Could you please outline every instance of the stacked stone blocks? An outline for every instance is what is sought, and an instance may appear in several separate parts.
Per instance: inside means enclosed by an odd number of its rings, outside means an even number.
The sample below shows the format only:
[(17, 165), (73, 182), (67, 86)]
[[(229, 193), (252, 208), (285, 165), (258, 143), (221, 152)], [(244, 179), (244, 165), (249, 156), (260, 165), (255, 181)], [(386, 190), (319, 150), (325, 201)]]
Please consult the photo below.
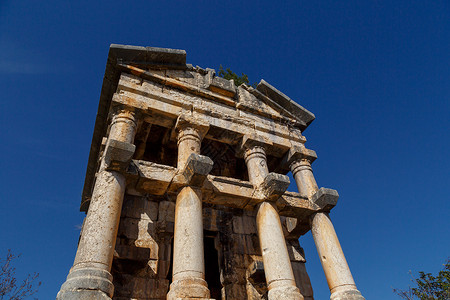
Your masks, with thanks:
[[(58, 295), (58, 299), (247, 299), (313, 299), (313, 293), (306, 267), (305, 254), (298, 241), (299, 236), (312, 231), (330, 289), (332, 299), (364, 299), (356, 287), (329, 217), (330, 210), (337, 204), (337, 191), (317, 187), (310, 165), (317, 157), (314, 151), (305, 148), (303, 132), (314, 119), (314, 115), (262, 79), (256, 88), (244, 85), (237, 87), (234, 82), (216, 76), (215, 71), (186, 64), (184, 50), (112, 45), (108, 58), (83, 192), (81, 210), (87, 212), (74, 264)], [(299, 192), (287, 192), (289, 180), (285, 173), (293, 173)]]

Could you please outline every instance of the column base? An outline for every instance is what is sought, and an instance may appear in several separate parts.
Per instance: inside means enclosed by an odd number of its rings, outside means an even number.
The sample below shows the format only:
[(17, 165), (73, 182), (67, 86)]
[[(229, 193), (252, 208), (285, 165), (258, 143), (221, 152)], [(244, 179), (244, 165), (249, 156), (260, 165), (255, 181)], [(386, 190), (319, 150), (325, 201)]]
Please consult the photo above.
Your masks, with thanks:
[(273, 288), (268, 291), (268, 299), (271, 300), (304, 300), (304, 298), (299, 291), (298, 287), (292, 286), (285, 286), (283, 287), (279, 287)]
[(360, 291), (355, 288), (354, 289), (338, 290), (332, 293), (330, 299), (331, 300), (365, 300), (365, 299), (360, 292)]
[(167, 300), (192, 299), (210, 299), (210, 292), (207, 286), (206, 281), (200, 278), (188, 278), (176, 280), (171, 283), (169, 292), (167, 295)]
[(61, 290), (57, 295), (56, 299), (59, 300), (111, 300), (111, 298), (103, 292), (102, 291), (94, 290), (83, 290), (69, 291), (65, 291)]
[(108, 271), (94, 268), (84, 268), (80, 269), (77, 269), (70, 272), (66, 280), (61, 287), (61, 289), (57, 296), (57, 300), (87, 299), (103, 300), (107, 299), (111, 299), (114, 291), (114, 287), (112, 281), (112, 276)]

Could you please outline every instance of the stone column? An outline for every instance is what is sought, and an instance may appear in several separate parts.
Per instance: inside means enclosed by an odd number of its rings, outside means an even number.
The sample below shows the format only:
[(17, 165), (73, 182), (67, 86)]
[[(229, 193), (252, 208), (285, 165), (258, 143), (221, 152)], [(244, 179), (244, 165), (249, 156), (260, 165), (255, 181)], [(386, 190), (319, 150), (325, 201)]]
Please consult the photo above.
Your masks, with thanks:
[(111, 170), (110, 166), (126, 165), (132, 157), (134, 150), (133, 142), (136, 129), (136, 123), (135, 114), (128, 110), (117, 110), (113, 118), (105, 150), (100, 163), (89, 209), (83, 225), (80, 239), (74, 263), (66, 280), (57, 296), (57, 299), (111, 299), (114, 289), (110, 272), (112, 263), (126, 183), (124, 175), (117, 171)]
[[(191, 185), (187, 185), (180, 190), (176, 200), (174, 234), (173, 263), (173, 275), (167, 299), (172, 300), (179, 298), (187, 299), (200, 298), (210, 298), (210, 293), (205, 279), (203, 232), (202, 197), (200, 188), (195, 187)], [(177, 167), (180, 173), (185, 167), (190, 154), (200, 154), (201, 141), (205, 132), (207, 127), (191, 122), (180, 122), (180, 118), (177, 125), (178, 135), (178, 162)]]
[[(327, 212), (318, 212), (311, 217), (310, 221), (312, 234), (314, 239), (331, 294), (330, 300), (363, 300), (364, 298), (359, 291), (356, 286), (349, 268), (332, 223)], [(295, 179), (300, 194), (310, 200), (319, 190), (312, 171), (311, 164), (317, 157), (314, 151), (306, 149), (303, 145), (291, 148), (289, 155), (290, 168)]]
[[(303, 298), (296, 286), (295, 280), (279, 216), (277, 211), (271, 203), (264, 201), (257, 206), (257, 227), (259, 240), (263, 259), (265, 275), (268, 287), (268, 298), (271, 300), (294, 299), (298, 300)], [(267, 165), (265, 148), (259, 146), (252, 146), (245, 149), (244, 157), (248, 169), (249, 179), (255, 186), (260, 186), (269, 173)]]

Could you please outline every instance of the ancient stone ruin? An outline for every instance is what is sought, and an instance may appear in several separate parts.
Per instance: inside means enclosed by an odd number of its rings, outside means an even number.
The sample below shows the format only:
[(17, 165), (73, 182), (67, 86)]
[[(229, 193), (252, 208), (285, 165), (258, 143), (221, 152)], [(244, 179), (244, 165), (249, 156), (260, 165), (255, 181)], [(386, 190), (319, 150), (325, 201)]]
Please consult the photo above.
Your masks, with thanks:
[[(313, 293), (305, 265), (304, 253), (297, 239), (311, 229), (331, 293), (331, 299), (364, 299), (356, 287), (328, 213), (337, 203), (338, 193), (333, 189), (318, 188), (310, 165), (316, 158), (315, 151), (305, 148), (303, 132), (315, 118), (313, 114), (263, 80), (255, 88), (218, 77), (213, 69), (205, 69), (186, 64), (186, 51), (159, 48), (111, 45), (102, 88), (82, 197), (81, 210), (87, 213), (83, 225), (74, 263), (56, 299), (296, 299), (313, 299)], [(286, 192), (289, 183), (288, 172), (292, 172), (299, 192)]]

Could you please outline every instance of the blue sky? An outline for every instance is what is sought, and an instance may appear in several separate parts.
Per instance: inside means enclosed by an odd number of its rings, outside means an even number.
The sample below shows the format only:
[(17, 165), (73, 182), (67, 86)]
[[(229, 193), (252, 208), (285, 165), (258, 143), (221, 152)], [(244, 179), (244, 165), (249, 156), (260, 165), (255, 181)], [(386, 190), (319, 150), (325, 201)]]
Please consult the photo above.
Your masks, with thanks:
[[(245, 72), (252, 82), (263, 78), (316, 115), (316, 119), (305, 132), (307, 147), (316, 150), (319, 157), (313, 166), (319, 186), (338, 189), (340, 200), (331, 217), (358, 287), (367, 299), (400, 299), (392, 293), (391, 287), (405, 288), (410, 284), (408, 270), (437, 272), (450, 254), (450, 160), (449, 156), (450, 138), (450, 3), (446, 1), (286, 1), (131, 1), (4, 1), (0, 1), (0, 80), (1, 126), (0, 253), (3, 257), (8, 248), (22, 255), (16, 264), (19, 278), (30, 272), (39, 272), (43, 284), (37, 296), (41, 299), (53, 299), (72, 265), (83, 215), (78, 210), (108, 49), (111, 43), (186, 49), (188, 63), (218, 69), (220, 64), (238, 73)], [(311, 235), (307, 234), (300, 239), (308, 258), (307, 268), (318, 300), (329, 299), (329, 292)]]

